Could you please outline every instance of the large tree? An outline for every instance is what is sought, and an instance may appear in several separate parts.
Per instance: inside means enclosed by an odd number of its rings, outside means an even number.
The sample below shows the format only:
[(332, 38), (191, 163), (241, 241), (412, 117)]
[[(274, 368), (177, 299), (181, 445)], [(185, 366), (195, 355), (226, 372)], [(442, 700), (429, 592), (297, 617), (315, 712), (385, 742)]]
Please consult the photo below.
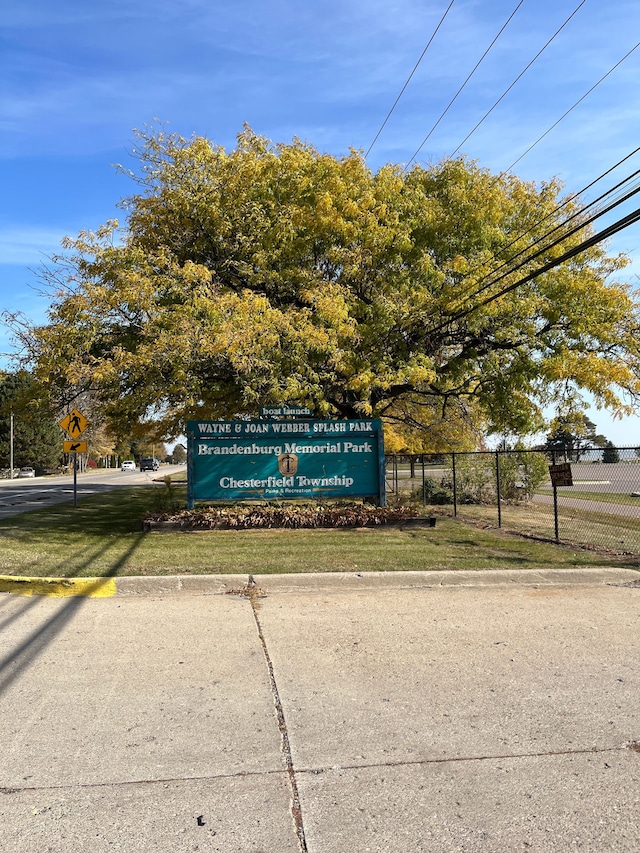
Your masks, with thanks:
[(542, 448), (549, 453), (561, 454), (566, 458), (578, 461), (586, 452), (594, 447), (604, 447), (607, 443), (606, 437), (596, 433), (596, 424), (592, 421), (582, 412), (570, 412), (570, 413), (557, 416), (551, 423), (551, 429)]
[(554, 180), (539, 187), (511, 175), (495, 176), (473, 162), (457, 159), (406, 172), (392, 164), (372, 173), (358, 152), (335, 158), (299, 141), (273, 145), (246, 128), (230, 152), (198, 136), (189, 140), (152, 130), (140, 133), (136, 193), (122, 202), (127, 218), (123, 230), (114, 223), (65, 241), (65, 250), (45, 272), (54, 295), (48, 323), (28, 337), (39, 375), (61, 398), (89, 388), (98, 395), (115, 434), (140, 421), (156, 419), (169, 434), (180, 434), (187, 418), (216, 418), (256, 412), (259, 405), (286, 402), (310, 405), (319, 414), (337, 417), (384, 416), (388, 422), (437, 433), (442, 445), (466, 425), (521, 434), (540, 427), (543, 406), (590, 391), (597, 403), (622, 413), (639, 395), (638, 306), (628, 288), (610, 279), (625, 264), (596, 245), (501, 296), (497, 293), (582, 242), (590, 229), (567, 237), (488, 288), (489, 276), (508, 272), (546, 231), (581, 212), (571, 200), (558, 212), (561, 188)]

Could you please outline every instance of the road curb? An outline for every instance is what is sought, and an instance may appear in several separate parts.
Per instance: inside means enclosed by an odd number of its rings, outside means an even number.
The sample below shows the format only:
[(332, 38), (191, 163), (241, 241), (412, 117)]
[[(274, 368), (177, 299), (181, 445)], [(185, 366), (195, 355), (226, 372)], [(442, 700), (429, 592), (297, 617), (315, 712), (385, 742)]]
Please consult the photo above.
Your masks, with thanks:
[(640, 572), (631, 569), (601, 568), (596, 567), (581, 569), (518, 570), (455, 570), (342, 573), (314, 573), (295, 575), (255, 575), (255, 583), (266, 592), (293, 592), (321, 590), (326, 591), (337, 590), (413, 589), (446, 587), (545, 586), (595, 586), (640, 581)]
[(249, 576), (245, 574), (223, 575), (178, 575), (158, 577), (120, 577), (116, 579), (117, 594), (130, 596), (187, 594), (196, 595), (226, 594), (232, 591), (244, 588), (247, 584)]
[(117, 592), (116, 578), (58, 578), (24, 577), (0, 576), (0, 592), (29, 596), (36, 595), (55, 597), (80, 597), (103, 598), (115, 596)]
[(637, 583), (640, 589), (640, 572), (630, 569), (600, 567), (579, 569), (519, 570), (459, 570), (378, 572), (349, 572), (293, 574), (269, 574), (252, 576), (248, 574), (212, 575), (174, 575), (170, 576), (98, 578), (47, 578), (0, 576), (0, 592), (30, 596), (37, 595), (56, 597), (82, 596), (87, 597), (193, 595), (229, 594), (244, 589), (252, 580), (263, 593), (313, 592), (317, 591), (330, 592), (385, 589), (420, 589), (454, 587), (494, 587), (498, 586), (559, 587), (615, 585)]

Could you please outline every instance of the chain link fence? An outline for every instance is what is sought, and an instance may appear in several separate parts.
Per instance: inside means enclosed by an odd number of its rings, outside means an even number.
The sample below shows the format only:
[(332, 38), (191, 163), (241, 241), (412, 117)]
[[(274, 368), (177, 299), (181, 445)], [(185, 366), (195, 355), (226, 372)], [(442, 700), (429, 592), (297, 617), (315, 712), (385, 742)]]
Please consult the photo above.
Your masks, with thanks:
[[(613, 551), (619, 554), (640, 554), (640, 452), (633, 448), (582, 449), (577, 458), (531, 450), (504, 450), (409, 456), (386, 456), (386, 486), (388, 495), (415, 502), (474, 523), (484, 523), (523, 535), (589, 548)], [(554, 485), (551, 479), (550, 466), (568, 462), (571, 485)]]

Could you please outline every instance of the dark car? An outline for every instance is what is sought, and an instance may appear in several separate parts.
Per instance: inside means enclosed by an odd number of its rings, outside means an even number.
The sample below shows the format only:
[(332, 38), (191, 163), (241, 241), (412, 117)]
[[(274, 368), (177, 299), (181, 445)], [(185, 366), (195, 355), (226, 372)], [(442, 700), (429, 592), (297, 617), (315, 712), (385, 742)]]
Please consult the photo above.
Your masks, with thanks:
[(149, 470), (154, 471), (158, 471), (159, 467), (159, 463), (157, 459), (153, 458), (146, 458), (141, 460), (140, 467), (141, 471)]

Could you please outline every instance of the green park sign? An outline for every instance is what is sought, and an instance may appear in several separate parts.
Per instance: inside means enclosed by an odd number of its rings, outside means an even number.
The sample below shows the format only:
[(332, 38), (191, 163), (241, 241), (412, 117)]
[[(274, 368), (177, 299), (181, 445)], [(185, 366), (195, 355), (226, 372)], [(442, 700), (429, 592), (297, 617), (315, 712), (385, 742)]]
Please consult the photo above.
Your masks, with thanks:
[(308, 498), (374, 498), (383, 506), (385, 502), (384, 477), (384, 447), (381, 420), (303, 420), (293, 421), (253, 420), (249, 421), (191, 421), (187, 422), (188, 458), (188, 505), (191, 509), (196, 501), (289, 500)]

